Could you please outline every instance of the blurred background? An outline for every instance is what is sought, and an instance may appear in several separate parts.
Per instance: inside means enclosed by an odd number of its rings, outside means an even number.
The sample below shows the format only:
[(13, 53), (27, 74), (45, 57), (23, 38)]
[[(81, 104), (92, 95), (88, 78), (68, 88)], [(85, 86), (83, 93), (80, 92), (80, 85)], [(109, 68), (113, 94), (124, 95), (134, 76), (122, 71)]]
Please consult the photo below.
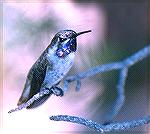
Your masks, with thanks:
[[(141, 49), (149, 43), (150, 39), (149, 33), (150, 27), (148, 26), (149, 22), (149, 10), (147, 1), (141, 0), (129, 2), (130, 1), (122, 2), (110, 2), (90, 1), (80, 0), (76, 1), (70, 0), (65, 0), (62, 2), (51, 2), (41, 0), (37, 2), (29, 2), (25, 3), (16, 1), (12, 2), (7, 1), (3, 3), (3, 86), (1, 98), (2, 98), (2, 104), (1, 131), (8, 134), (13, 133), (19, 134), (20, 132), (24, 134), (29, 133), (41, 133), (48, 134), (52, 133), (71, 134), (77, 133), (81, 134), (96, 133), (81, 125), (63, 122), (54, 122), (49, 120), (49, 115), (65, 114), (78, 116), (94, 120), (100, 123), (104, 122), (111, 111), (113, 102), (117, 96), (116, 92), (116, 88), (118, 80), (118, 71), (113, 71), (101, 74), (82, 80), (82, 85), (79, 92), (75, 92), (75, 83), (71, 83), (68, 92), (62, 97), (51, 96), (48, 101), (38, 108), (31, 110), (22, 110), (11, 114), (7, 114), (10, 109), (15, 108), (19, 98), (22, 92), (26, 77), (29, 70), (33, 64), (51, 41), (54, 35), (60, 30), (67, 29), (71, 29), (77, 32), (91, 29), (93, 32), (77, 37), (78, 48), (74, 65), (68, 74), (71, 75), (81, 72), (98, 65), (122, 60)], [(144, 116), (150, 114), (150, 96), (149, 98), (150, 90), (150, 58), (147, 58), (136, 64), (130, 68), (125, 87), (126, 100), (124, 105), (113, 121), (122, 121), (136, 119)], [(148, 134), (150, 131), (150, 125), (146, 125), (142, 127), (119, 133), (126, 134)]]

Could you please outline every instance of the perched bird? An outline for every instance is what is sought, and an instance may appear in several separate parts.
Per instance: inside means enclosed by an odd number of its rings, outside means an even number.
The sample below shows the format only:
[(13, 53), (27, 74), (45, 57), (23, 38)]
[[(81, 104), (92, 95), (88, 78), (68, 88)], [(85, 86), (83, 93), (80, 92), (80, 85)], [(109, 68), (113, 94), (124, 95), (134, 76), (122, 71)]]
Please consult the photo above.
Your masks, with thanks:
[(53, 94), (54, 94), (58, 96), (62, 96), (63, 94), (63, 90), (57, 86), (59, 83), (70, 69), (72, 66), (74, 61), (75, 53), (77, 48), (77, 44), (76, 37), (82, 34), (87, 33), (92, 31), (90, 30), (77, 33), (75, 31), (71, 30), (62, 30), (57, 33), (52, 40), (50, 44), (41, 55), (33, 65), (28, 73), (24, 88), (24, 89), (20, 98), (17, 105), (19, 106), (20, 105), (27, 102), (30, 99), (36, 94), (45, 89), (49, 89), (51, 92), (51, 94), (47, 95), (45, 95), (36, 101), (34, 102), (29, 106), (26, 108), (34, 108), (40, 105), (46, 101), (52, 93)]

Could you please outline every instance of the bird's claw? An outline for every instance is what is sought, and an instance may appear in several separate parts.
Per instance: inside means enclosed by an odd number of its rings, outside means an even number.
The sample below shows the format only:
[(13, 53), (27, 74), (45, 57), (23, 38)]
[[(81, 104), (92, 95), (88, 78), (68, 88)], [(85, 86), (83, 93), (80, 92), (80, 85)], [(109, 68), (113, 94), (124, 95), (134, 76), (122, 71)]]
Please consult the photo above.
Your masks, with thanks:
[(59, 87), (56, 86), (51, 89), (54, 95), (62, 97), (64, 95), (64, 91)]

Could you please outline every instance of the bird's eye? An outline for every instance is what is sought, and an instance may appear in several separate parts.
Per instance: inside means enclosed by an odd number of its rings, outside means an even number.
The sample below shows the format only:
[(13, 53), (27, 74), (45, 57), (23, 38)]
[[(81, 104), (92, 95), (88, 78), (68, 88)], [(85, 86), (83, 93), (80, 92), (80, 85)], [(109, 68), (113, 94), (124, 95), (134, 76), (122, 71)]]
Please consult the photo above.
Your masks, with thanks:
[(65, 38), (59, 38), (60, 40), (60, 42), (62, 42), (66, 40)]

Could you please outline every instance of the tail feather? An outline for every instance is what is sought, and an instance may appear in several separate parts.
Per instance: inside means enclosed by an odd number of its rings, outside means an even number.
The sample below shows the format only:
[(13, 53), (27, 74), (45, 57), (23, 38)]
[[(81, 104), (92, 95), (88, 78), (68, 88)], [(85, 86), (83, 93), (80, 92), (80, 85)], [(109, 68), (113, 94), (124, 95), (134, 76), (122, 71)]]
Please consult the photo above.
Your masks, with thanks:
[[(36, 100), (29, 106), (26, 108), (29, 109), (35, 108), (39, 106), (45, 102), (46, 102), (46, 100), (52, 95), (52, 91), (50, 94), (47, 94)], [(22, 96), (21, 96), (17, 104), (17, 106), (21, 105), (21, 104), (25, 103), (30, 99)], [(32, 98), (32, 97), (31, 96), (31, 98)]]

